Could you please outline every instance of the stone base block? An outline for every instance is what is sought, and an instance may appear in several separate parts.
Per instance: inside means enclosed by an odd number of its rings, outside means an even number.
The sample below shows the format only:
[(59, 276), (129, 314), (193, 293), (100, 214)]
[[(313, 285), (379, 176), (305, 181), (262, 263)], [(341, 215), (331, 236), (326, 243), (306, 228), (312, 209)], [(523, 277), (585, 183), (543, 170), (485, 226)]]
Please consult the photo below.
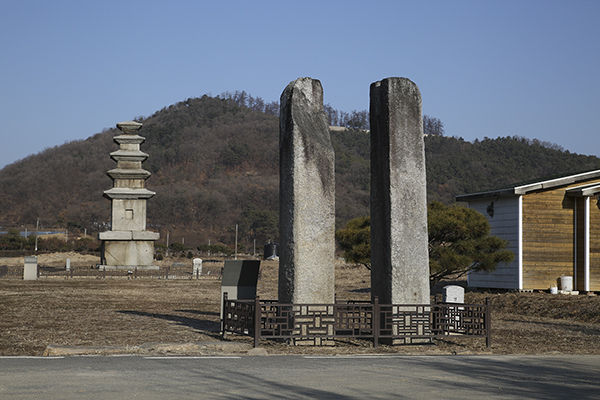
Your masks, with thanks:
[(152, 266), (154, 259), (154, 241), (110, 241), (108, 240), (103, 242), (103, 249), (101, 257), (102, 264), (108, 266), (128, 266), (128, 268), (146, 266)]

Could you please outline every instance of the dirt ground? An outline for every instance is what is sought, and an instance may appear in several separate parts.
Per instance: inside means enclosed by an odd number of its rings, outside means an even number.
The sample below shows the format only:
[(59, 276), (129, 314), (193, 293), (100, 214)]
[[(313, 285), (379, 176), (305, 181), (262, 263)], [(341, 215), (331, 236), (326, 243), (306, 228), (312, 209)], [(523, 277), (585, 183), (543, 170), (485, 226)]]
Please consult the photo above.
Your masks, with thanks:
[[(64, 253), (54, 253), (38, 254), (38, 265), (57, 267), (66, 265), (66, 259), (69, 258), (72, 266), (89, 266), (98, 264), (100, 260), (99, 256), (85, 254), (81, 254), (74, 252), (68, 252)], [(11, 267), (18, 266), (23, 266), (24, 261), (24, 257), (0, 257), (0, 266), (7, 266)]]
[[(86, 345), (101, 346), (140, 345), (150, 343), (187, 343), (219, 340), (219, 309), (220, 281), (217, 274), (196, 279), (101, 279), (92, 277), (75, 279), (49, 278), (33, 281), (24, 281), (16, 279), (0, 279), (0, 355), (41, 355), (48, 344), (78, 346)], [(452, 336), (436, 341), (436, 345), (406, 346), (382, 346), (374, 349), (368, 340), (338, 341), (334, 347), (311, 348), (307, 347), (294, 347), (266, 340), (260, 341), (269, 353), (360, 353), (385, 352), (431, 354), (465, 354), (474, 353), (519, 354), (560, 353), (600, 354), (600, 296), (551, 295), (546, 293), (500, 293), (466, 292), (466, 303), (480, 303), (488, 296), (492, 303), (492, 348), (486, 349), (484, 339)], [(369, 299), (369, 272), (363, 267), (340, 264), (336, 268), (336, 294), (338, 299)], [(257, 295), (265, 299), (277, 298), (277, 262), (262, 261)], [(46, 261), (40, 258), (40, 264), (54, 262), (64, 266), (65, 254), (55, 254)], [(89, 265), (97, 261), (73, 255), (71, 265)], [(250, 338), (228, 335), (230, 340), (250, 343)]]

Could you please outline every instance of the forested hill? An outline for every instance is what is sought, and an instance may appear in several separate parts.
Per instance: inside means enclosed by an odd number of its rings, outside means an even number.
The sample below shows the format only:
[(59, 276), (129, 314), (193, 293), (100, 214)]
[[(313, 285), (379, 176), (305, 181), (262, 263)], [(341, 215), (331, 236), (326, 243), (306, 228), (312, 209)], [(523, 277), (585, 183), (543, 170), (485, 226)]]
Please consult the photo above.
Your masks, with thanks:
[[(158, 194), (148, 201), (148, 220), (150, 228), (161, 232), (163, 240), (168, 229), (173, 241), (185, 237), (186, 245), (205, 244), (209, 238), (213, 242), (231, 243), (235, 225), (239, 224), (242, 243), (250, 245), (255, 237), (259, 245), (269, 238), (277, 239), (278, 191), (278, 120), (274, 104), (252, 104), (232, 98), (216, 98), (205, 96), (172, 105), (143, 120), (141, 135), (147, 138), (141, 149), (151, 155), (143, 166), (153, 174), (147, 182), (147, 187)], [(117, 130), (108, 130), (84, 140), (72, 142), (33, 155), (0, 170), (0, 226), (34, 226), (37, 216), (43, 226), (67, 226), (71, 229), (84, 228), (91, 232), (108, 229), (110, 203), (102, 197), (102, 191), (111, 188), (111, 181), (104, 173), (115, 165), (108, 155), (118, 147), (112, 140)], [(472, 143), (452, 137), (426, 136), (428, 199), (452, 202), (456, 194), (508, 186), (515, 183), (600, 168), (600, 159), (549, 148), (540, 143), (518, 138), (486, 139)], [(331, 132), (336, 154), (336, 211), (338, 227), (351, 218), (368, 213), (369, 189), (369, 136), (361, 131)]]

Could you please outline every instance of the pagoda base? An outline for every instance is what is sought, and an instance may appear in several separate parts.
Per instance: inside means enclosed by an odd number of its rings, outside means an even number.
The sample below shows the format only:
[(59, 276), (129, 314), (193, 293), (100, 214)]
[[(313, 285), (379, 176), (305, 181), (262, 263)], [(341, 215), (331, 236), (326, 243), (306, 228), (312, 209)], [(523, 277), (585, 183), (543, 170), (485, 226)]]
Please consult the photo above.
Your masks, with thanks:
[(152, 267), (154, 262), (154, 241), (150, 240), (128, 240), (124, 241), (112, 240), (105, 240), (102, 242), (101, 261), (101, 265), (109, 267), (119, 267), (130, 268)]

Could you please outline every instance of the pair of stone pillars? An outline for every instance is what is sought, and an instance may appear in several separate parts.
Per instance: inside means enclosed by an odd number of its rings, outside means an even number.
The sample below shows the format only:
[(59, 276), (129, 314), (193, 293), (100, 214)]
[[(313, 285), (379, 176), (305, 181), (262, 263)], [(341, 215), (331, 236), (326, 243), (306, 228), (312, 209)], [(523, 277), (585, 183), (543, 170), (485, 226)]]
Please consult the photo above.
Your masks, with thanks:
[[(429, 276), (426, 201), (426, 184), (421, 97), (417, 86), (407, 78), (388, 78), (370, 85), (371, 163), (371, 294), (383, 304), (429, 304)], [(279, 301), (283, 303), (330, 304), (335, 300), (334, 272), (335, 252), (335, 187), (334, 154), (327, 121), (323, 108), (323, 91), (320, 81), (309, 78), (300, 78), (288, 84), (280, 97), (280, 236)]]

